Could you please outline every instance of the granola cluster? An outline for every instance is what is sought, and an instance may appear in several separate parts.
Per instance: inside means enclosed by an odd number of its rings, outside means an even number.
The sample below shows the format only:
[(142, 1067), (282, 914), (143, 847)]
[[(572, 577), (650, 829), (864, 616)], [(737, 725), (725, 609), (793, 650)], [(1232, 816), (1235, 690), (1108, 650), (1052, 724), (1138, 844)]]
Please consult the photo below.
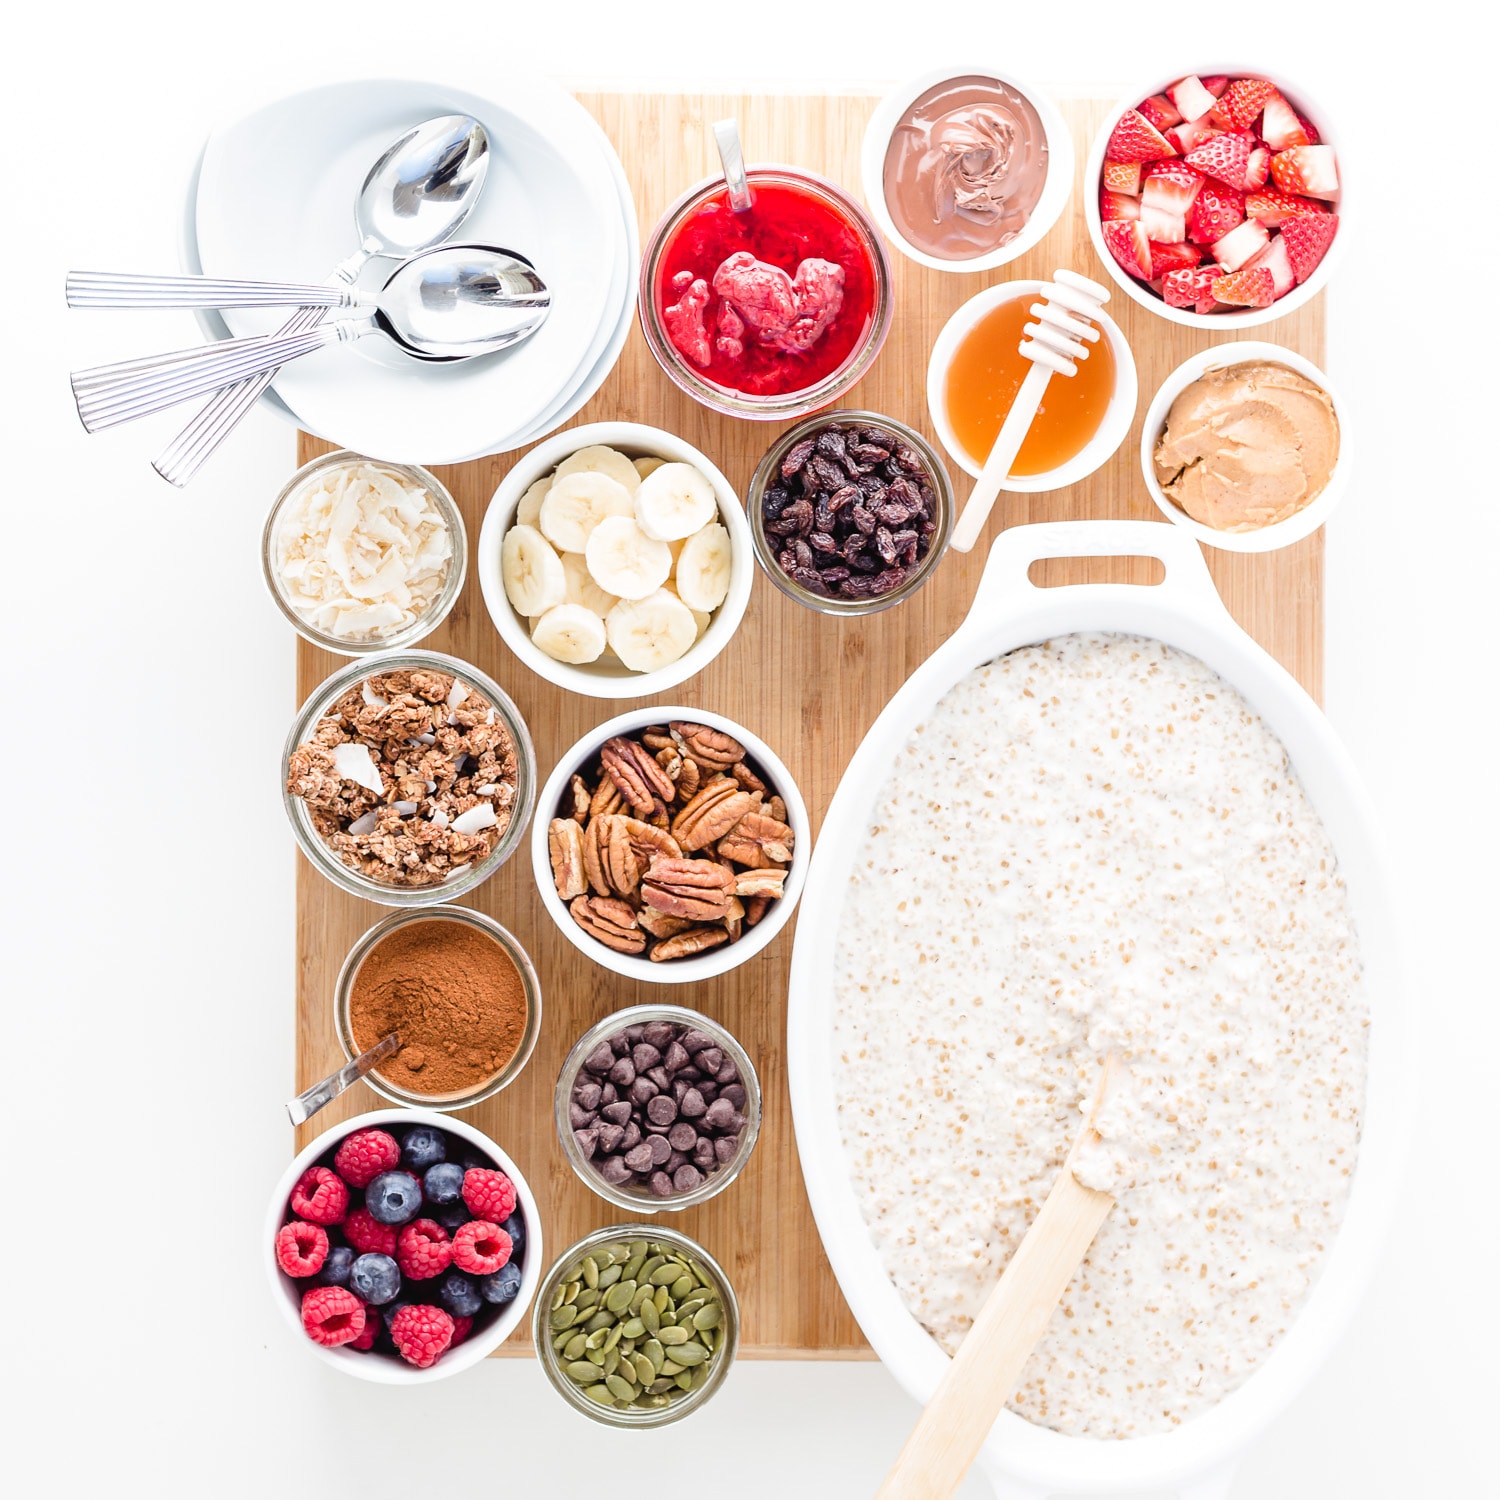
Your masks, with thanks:
[(307, 803), (312, 823), (336, 859), (366, 878), (393, 886), (423, 886), (438, 883), (489, 855), (511, 822), (518, 782), (516, 746), (491, 702), (448, 672), (399, 670), (373, 674), (341, 696), (318, 722), (311, 739), (294, 750), (287, 767), (287, 791)]
[(782, 894), (795, 843), (784, 800), (768, 787), (747, 759), (746, 749), (730, 736), (697, 723), (675, 721), (666, 726), (648, 726), (638, 738), (614, 737), (603, 744), (596, 764), (571, 778), (568, 809), (549, 824), (549, 850), (557, 892), (584, 931), (615, 951), (660, 962), (692, 956), (738, 940)]

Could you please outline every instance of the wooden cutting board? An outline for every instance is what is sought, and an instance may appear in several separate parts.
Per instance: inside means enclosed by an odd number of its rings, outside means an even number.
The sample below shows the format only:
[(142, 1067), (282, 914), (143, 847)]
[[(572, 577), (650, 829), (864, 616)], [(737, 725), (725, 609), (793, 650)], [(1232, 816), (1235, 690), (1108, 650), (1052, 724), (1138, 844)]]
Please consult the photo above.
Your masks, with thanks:
[[(514, 1156), (538, 1197), (549, 1259), (593, 1228), (625, 1218), (575, 1179), (554, 1136), (551, 1099), (559, 1065), (581, 1031), (615, 1008), (662, 998), (698, 1007), (728, 1026), (755, 1059), (764, 1087), (764, 1123), (755, 1155), (741, 1179), (711, 1203), (671, 1218), (721, 1260), (733, 1278), (743, 1311), (742, 1355), (767, 1357), (871, 1357), (823, 1255), (799, 1173), (786, 1081), (784, 1007), (794, 924), (740, 970), (688, 989), (629, 982), (585, 961), (558, 933), (540, 903), (524, 843), (516, 857), (465, 901), (501, 920), (532, 954), (545, 993), (542, 1036), (526, 1072), (509, 1090), (466, 1115)], [(868, 726), (899, 685), (956, 628), (969, 608), (987, 549), (983, 543), (967, 556), (950, 553), (931, 582), (905, 606), (863, 619), (833, 620), (802, 609), (760, 575), (736, 639), (704, 673), (658, 700), (722, 712), (761, 735), (784, 758), (808, 802), (815, 833), (845, 767)], [(581, 95), (619, 152), (631, 182), (643, 238), (672, 200), (715, 168), (709, 124), (732, 114), (739, 119), (749, 159), (804, 165), (859, 193), (858, 149), (874, 97), (797, 95), (663, 96), (640, 93)], [(899, 417), (935, 439), (925, 411), (925, 371), (931, 344), (945, 319), (966, 297), (999, 280), (1045, 277), (1062, 265), (1107, 280), (1089, 244), (1082, 211), (1082, 162), (1108, 101), (1072, 99), (1061, 105), (1075, 135), (1079, 180), (1069, 211), (1036, 251), (989, 275), (938, 274), (894, 255), (895, 318), (882, 357), (846, 403)], [(575, 739), (628, 704), (575, 697), (540, 680), (512, 657), (493, 628), (474, 577), (473, 549), (487, 503), (515, 454), (437, 470), (466, 516), (472, 577), (450, 619), (422, 644), (474, 663), (506, 687), (530, 726), (543, 779)], [(1208, 553), (1214, 578), (1232, 614), (1315, 695), (1322, 696), (1323, 533), (1267, 556)], [(1138, 472), (1139, 417), (1168, 371), (1216, 338), (1166, 323), (1117, 293), (1108, 305), (1134, 349), (1141, 389), (1136, 425), (1111, 462), (1084, 483), (1053, 494), (1002, 498), (988, 525), (1100, 517), (1160, 519)], [(334, 981), (347, 950), (386, 910), (339, 892), (297, 857), (297, 1087), (305, 1087), (343, 1062), (331, 1018)], [(743, 495), (755, 463), (781, 427), (716, 417), (677, 391), (654, 364), (637, 327), (611, 377), (572, 425), (614, 418), (652, 424), (679, 434), (708, 453)], [(1149, 563), (1103, 559), (1048, 562), (1038, 582), (1149, 581)], [(1322, 298), (1256, 333), (1324, 362)], [(382, 1102), (361, 1084), (300, 1130), (298, 1141)], [(298, 640), (298, 702), (344, 661)], [(299, 461), (331, 446), (303, 434)], [(529, 1353), (529, 1341), (519, 1330), (500, 1353)], [(971, 481), (954, 470), (960, 504)]]

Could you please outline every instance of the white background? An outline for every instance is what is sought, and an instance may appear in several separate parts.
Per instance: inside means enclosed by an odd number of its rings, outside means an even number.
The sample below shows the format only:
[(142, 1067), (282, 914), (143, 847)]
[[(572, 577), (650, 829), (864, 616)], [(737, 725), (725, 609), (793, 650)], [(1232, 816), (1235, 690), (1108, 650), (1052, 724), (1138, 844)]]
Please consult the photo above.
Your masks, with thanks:
[(297, 1348), (265, 1290), (259, 1235), (267, 1196), (292, 1147), (281, 1106), (292, 1085), (292, 853), (273, 770), (292, 704), (292, 639), (259, 582), (257, 541), (267, 504), (293, 463), (292, 431), (261, 412), (186, 495), (161, 485), (147, 464), (183, 412), (86, 440), (66, 393), (68, 368), (196, 340), (188, 315), (66, 315), (61, 290), (66, 267), (174, 268), (180, 192), (202, 137), (241, 100), (357, 74), (429, 76), (496, 90), (513, 69), (582, 81), (883, 82), (945, 62), (993, 60), (1027, 79), (1108, 89), (1245, 46), (1317, 91), (1361, 153), (1362, 219), (1331, 293), (1330, 372), (1344, 387), (1366, 462), (1329, 535), (1327, 708), (1372, 789), (1395, 853), (1409, 925), (1424, 1088), (1404, 1209), (1359, 1321), (1300, 1401), (1243, 1458), (1234, 1497), (1478, 1495), (1494, 1480), (1479, 1468), (1477, 1434), (1494, 1424), (1494, 1071), (1497, 1054), (1495, 606), (1495, 157), (1487, 51), (1456, 7), (1185, 6), (803, 3), (511, 5), (80, 3), (7, 22), (4, 200), (5, 572), (12, 641), (5, 664), (5, 1111), (0, 1359), (9, 1396), (8, 1480), (28, 1472), (56, 1496), (145, 1487), (164, 1495), (370, 1495), (625, 1493), (868, 1497), (915, 1413), (879, 1366), (740, 1364), (721, 1399), (686, 1426), (653, 1435), (613, 1436), (566, 1413), (530, 1362), (497, 1362), (417, 1393), (341, 1379)]

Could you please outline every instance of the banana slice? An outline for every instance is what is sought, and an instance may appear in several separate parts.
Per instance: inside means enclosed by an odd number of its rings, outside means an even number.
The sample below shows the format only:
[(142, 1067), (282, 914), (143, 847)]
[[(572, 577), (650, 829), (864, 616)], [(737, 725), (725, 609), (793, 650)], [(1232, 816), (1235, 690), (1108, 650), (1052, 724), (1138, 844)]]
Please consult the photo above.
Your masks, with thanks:
[(555, 478), (541, 505), (539, 523), (541, 531), (560, 551), (582, 553), (594, 528), (608, 517), (633, 517), (633, 505), (630, 493), (617, 481), (599, 472), (588, 471)]
[(633, 494), (641, 481), (641, 477), (634, 464), (626, 455), (606, 446), (596, 445), (580, 449), (560, 464), (555, 472), (554, 481), (576, 473), (594, 472), (601, 473), (613, 479)]
[(667, 543), (648, 537), (631, 517), (613, 516), (600, 522), (589, 535), (585, 553), (588, 570), (599, 587), (623, 600), (640, 600), (657, 591), (667, 578), (673, 564)]
[(728, 530), (721, 524), (715, 522), (703, 527), (687, 539), (677, 562), (675, 577), (678, 592), (684, 603), (694, 610), (710, 612), (718, 607), (727, 595), (731, 573), (732, 550)]
[(671, 592), (662, 588), (639, 600), (622, 599), (605, 619), (608, 644), (627, 668), (643, 672), (659, 669), (679, 659), (696, 642), (697, 630), (692, 613), (684, 603)]
[(589, 573), (585, 557), (581, 554), (568, 553), (561, 556), (567, 588), (566, 602), (587, 608), (601, 617), (606, 616), (618, 601), (617, 597), (601, 588)]
[(535, 621), (532, 630), (532, 641), (547, 655), (559, 661), (572, 664), (586, 664), (597, 660), (606, 647), (606, 633), (604, 621), (596, 612), (580, 604), (562, 603), (548, 610)]
[(508, 529), (503, 541), (501, 565), (502, 579), (508, 598), (517, 611), (528, 618), (537, 616), (564, 602), (566, 597), (566, 582), (561, 560), (545, 537), (534, 527), (517, 524)]
[[(712, 621), (713, 617), (710, 613), (691, 609), (700, 640)], [(680, 598), (674, 582), (669, 581), (662, 587)], [(681, 542), (673, 545), (680, 548)]]
[(717, 504), (713, 488), (705, 477), (688, 464), (672, 462), (662, 465), (641, 481), (634, 497), (634, 513), (638, 523), (647, 535), (663, 541), (686, 538), (716, 518)]
[(644, 455), (631, 460), (642, 480), (667, 461), (663, 458), (653, 455)]
[(552, 483), (552, 476), (548, 475), (532, 484), (523, 495), (519, 501), (515, 520), (517, 524), (537, 527), (542, 502)]

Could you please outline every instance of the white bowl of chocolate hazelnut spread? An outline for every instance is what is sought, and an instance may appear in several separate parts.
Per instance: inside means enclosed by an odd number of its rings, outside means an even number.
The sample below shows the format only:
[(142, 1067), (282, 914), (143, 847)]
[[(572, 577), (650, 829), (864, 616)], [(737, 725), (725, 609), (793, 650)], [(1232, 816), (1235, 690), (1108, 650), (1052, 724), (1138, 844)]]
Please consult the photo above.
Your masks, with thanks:
[(1058, 109), (1039, 91), (998, 70), (977, 66), (940, 68), (907, 81), (885, 94), (873, 113), (862, 143), (861, 164), (864, 196), (885, 237), (907, 257), (934, 270), (984, 272), (1009, 263), (1037, 244), (1059, 219), (1071, 194), (1074, 164), (1072, 137)]

